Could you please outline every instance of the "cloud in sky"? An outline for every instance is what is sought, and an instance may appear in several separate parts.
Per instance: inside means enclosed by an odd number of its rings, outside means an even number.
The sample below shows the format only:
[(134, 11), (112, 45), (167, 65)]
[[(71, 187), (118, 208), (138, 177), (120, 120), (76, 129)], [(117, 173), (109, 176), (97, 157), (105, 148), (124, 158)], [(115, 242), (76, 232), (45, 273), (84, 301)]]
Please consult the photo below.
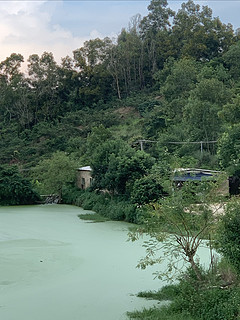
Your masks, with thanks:
[(52, 3), (44, 1), (28, 1), (30, 2), (18, 1), (14, 2), (10, 1), (5, 2), (1, 1), (0, 4), (0, 47), (1, 45), (0, 58), (1, 61), (14, 52), (23, 54), (27, 59), (29, 55), (34, 53), (41, 54), (45, 51), (53, 52), (56, 59), (58, 60), (68, 54), (71, 54), (72, 51), (82, 45), (86, 38), (74, 36), (69, 29), (64, 28), (59, 24), (52, 24), (52, 17), (56, 8), (61, 2)]
[[(136, 14), (147, 15), (147, 7), (150, 1), (110, 1), (75, 1), (63, 0), (53, 1), (49, 0), (37, 1), (39, 0), (23, 1), (20, 0), (16, 1), (0, 1), (0, 62), (12, 53), (19, 53), (23, 54), (26, 61), (30, 54), (36, 53), (40, 55), (45, 51), (52, 52), (59, 63), (61, 58), (67, 55), (71, 55), (72, 51), (82, 46), (85, 40), (98, 37), (102, 38), (106, 36), (115, 36), (120, 32), (122, 27), (127, 27), (130, 18)], [(240, 11), (240, 1), (196, 1), (202, 5), (209, 5), (213, 10), (213, 16), (219, 16), (224, 23), (232, 23), (235, 28), (239, 27), (238, 22), (238, 14)], [(182, 1), (170, 1), (168, 5), (177, 11), (180, 7)]]
[[(12, 53), (21, 53), (24, 57), (26, 61), (30, 54), (37, 54), (41, 55), (44, 51), (53, 52), (55, 58), (59, 63), (62, 57), (72, 54), (72, 51), (82, 46), (85, 41), (92, 38), (108, 36), (115, 36), (129, 19), (136, 13), (136, 3), (127, 1), (59, 1), (53, 1), (49, 0), (41, 1), (0, 1), (0, 62)], [(148, 2), (143, 1), (140, 7), (145, 8), (147, 7)]]

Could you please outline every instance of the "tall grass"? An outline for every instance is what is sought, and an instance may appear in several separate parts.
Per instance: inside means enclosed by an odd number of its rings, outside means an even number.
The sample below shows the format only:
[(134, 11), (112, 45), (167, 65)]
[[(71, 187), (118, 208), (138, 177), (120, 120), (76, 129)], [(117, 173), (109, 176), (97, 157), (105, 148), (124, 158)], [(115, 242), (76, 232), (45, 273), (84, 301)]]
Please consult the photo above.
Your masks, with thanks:
[(102, 193), (92, 192), (85, 190), (81, 190), (72, 186), (68, 186), (63, 189), (62, 202), (68, 204), (73, 204), (81, 207), (86, 210), (91, 210), (95, 212), (104, 217), (106, 217), (111, 220), (124, 221), (134, 223), (138, 223), (142, 220), (143, 212), (129, 201), (123, 199), (123, 198), (115, 196), (114, 198), (107, 193)]
[(129, 319), (146, 320), (178, 320), (182, 319), (189, 320), (240, 320), (240, 292), (239, 281), (229, 286), (223, 286), (219, 268), (216, 269), (215, 280), (209, 274), (210, 271), (206, 271), (202, 270), (203, 281), (200, 282), (194, 278), (191, 269), (188, 269), (183, 275), (178, 284), (164, 287), (157, 292), (141, 292), (137, 296), (154, 299), (160, 301), (168, 300), (170, 303), (162, 307), (156, 307), (139, 311), (129, 312), (128, 315)]

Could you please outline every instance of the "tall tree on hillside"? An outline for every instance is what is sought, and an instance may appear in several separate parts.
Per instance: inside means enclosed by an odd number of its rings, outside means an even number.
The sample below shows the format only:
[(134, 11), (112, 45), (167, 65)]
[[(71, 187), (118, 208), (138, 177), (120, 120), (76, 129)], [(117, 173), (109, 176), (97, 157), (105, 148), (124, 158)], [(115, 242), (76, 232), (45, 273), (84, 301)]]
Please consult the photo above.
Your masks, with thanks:
[(172, 32), (173, 30), (173, 37), (175, 45), (178, 49), (178, 56), (192, 57), (198, 60), (209, 60), (226, 51), (233, 42), (234, 36), (233, 30), (231, 25), (226, 25), (221, 22), (219, 18), (212, 18), (212, 10), (207, 6), (200, 7), (200, 5), (196, 4), (191, 0), (182, 4), (181, 8), (177, 13), (174, 18)]
[(140, 26), (142, 35), (146, 37), (149, 34), (154, 34), (156, 35), (158, 31), (166, 30), (169, 26), (170, 28), (170, 23), (169, 19), (174, 15), (174, 13), (171, 9), (167, 7), (169, 5), (168, 4), (167, 0), (152, 0), (149, 6), (148, 7), (149, 14), (145, 17), (142, 20)]
[(0, 107), (0, 112), (2, 119), (6, 122), (17, 122), (20, 130), (20, 127), (29, 127), (31, 123), (33, 117), (31, 104), (29, 100), (29, 95), (30, 89), (23, 74), (20, 69), (21, 65), (24, 60), (22, 55), (13, 53), (10, 56), (0, 63), (0, 92), (1, 96)]
[(168, 118), (174, 119), (174, 121), (178, 121), (182, 118), (183, 110), (191, 91), (195, 88), (197, 81), (197, 74), (199, 69), (199, 65), (192, 59), (181, 59), (177, 61), (170, 61), (165, 64), (163, 70), (158, 72), (155, 76), (156, 82), (159, 83), (160, 88), (160, 92), (163, 97), (167, 102), (165, 109)]
[(132, 92), (143, 88), (144, 86), (143, 62), (144, 58), (143, 45), (142, 41), (136, 29), (137, 28), (131, 28), (130, 31), (123, 29), (118, 37), (116, 46), (117, 48), (117, 57), (118, 63), (117, 67), (119, 71), (122, 86), (122, 90), (127, 96)]
[[(152, 0), (148, 7), (149, 13), (146, 17), (143, 18), (140, 25), (140, 29), (141, 35), (144, 41), (144, 50), (146, 50), (148, 58), (147, 59), (147, 66), (149, 71), (151, 75), (156, 72), (159, 67), (162, 67), (163, 62), (166, 57), (166, 52), (173, 50), (170, 41), (169, 43), (170, 22), (170, 18), (174, 16), (174, 12), (169, 8), (167, 0)], [(161, 58), (162, 53), (164, 53), (164, 59)]]
[(55, 119), (57, 115), (61, 114), (61, 100), (59, 94), (60, 81), (59, 72), (59, 67), (55, 61), (52, 53), (44, 52), (40, 58), (37, 54), (31, 55), (28, 60), (28, 69), (29, 79), (28, 77), (29, 84), (32, 89), (32, 103), (34, 107), (34, 122), (36, 123), (41, 120), (51, 120)]
[(109, 54), (112, 43), (110, 39), (106, 37), (102, 40), (98, 38), (91, 40), (85, 42), (83, 47), (78, 49), (73, 52), (75, 65), (79, 70), (79, 76), (81, 80), (81, 84), (79, 88), (79, 92), (83, 105), (88, 106), (92, 106), (97, 103), (101, 99), (104, 103), (111, 97), (112, 91), (112, 78), (108, 68)]
[(223, 59), (227, 67), (229, 68), (230, 74), (235, 81), (239, 81), (240, 79), (240, 63), (239, 65), (240, 57), (240, 41), (236, 42), (238, 43), (232, 45), (227, 52), (223, 55)]
[(67, 112), (76, 111), (82, 108), (82, 104), (79, 92), (79, 88), (81, 85), (81, 81), (78, 68), (77, 69), (74, 61), (71, 57), (67, 56), (63, 58), (62, 59), (59, 71), (59, 76), (61, 80), (61, 85), (59, 89), (64, 111)]
[(221, 111), (223, 106), (228, 100), (231, 96), (231, 91), (220, 81), (215, 78), (210, 79), (204, 79), (199, 82), (196, 87), (192, 92), (184, 109), (184, 121), (189, 135), (192, 139), (200, 141), (201, 140), (209, 141), (212, 140), (216, 140), (221, 132), (222, 126), (222, 122), (218, 115), (219, 111)]

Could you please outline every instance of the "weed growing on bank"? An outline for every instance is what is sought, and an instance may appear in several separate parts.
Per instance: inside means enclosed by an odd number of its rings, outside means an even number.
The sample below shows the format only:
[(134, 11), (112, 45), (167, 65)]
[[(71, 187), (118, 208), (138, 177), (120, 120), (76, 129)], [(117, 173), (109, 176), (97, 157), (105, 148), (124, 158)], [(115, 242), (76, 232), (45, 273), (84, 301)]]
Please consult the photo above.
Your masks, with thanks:
[(63, 189), (62, 199), (63, 203), (76, 205), (83, 208), (85, 210), (91, 210), (104, 218), (107, 218), (108, 220), (123, 221), (139, 224), (141, 222), (143, 217), (144, 213), (143, 209), (139, 208), (135, 205), (121, 197), (114, 196), (113, 197), (107, 193), (100, 193), (81, 190), (75, 187), (69, 186)]
[(214, 271), (211, 270), (207, 271), (201, 270), (203, 280), (200, 282), (189, 268), (182, 276), (177, 284), (164, 287), (157, 292), (140, 292), (137, 296), (149, 299), (153, 299), (159, 301), (169, 301), (169, 304), (159, 307), (156, 306), (152, 308), (139, 311), (129, 312), (128, 315), (129, 319), (146, 320), (178, 320), (182, 319), (195, 320), (240, 320), (240, 293), (239, 280), (230, 285), (226, 282), (221, 263)]
[(77, 216), (82, 220), (85, 220), (91, 222), (105, 222), (111, 220), (106, 217), (104, 217), (96, 213), (90, 213), (86, 214), (81, 214)]

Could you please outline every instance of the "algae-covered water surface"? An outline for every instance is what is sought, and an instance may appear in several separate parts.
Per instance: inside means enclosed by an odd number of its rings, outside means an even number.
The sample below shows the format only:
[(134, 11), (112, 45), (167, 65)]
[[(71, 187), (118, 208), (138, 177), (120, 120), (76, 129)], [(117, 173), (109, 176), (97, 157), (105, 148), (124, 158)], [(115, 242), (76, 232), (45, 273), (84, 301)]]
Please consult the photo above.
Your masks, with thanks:
[(145, 254), (140, 242), (133, 243), (127, 241), (128, 224), (120, 222), (91, 223), (80, 220), (77, 216), (85, 211), (78, 207), (63, 205), (41, 205), (33, 206), (0, 207), (0, 320), (111, 320), (126, 319), (125, 312), (150, 306), (153, 302), (138, 298), (134, 296), (138, 291), (159, 289), (163, 284), (158, 280), (154, 280), (152, 275), (153, 269), (143, 271), (136, 268), (137, 261)]

